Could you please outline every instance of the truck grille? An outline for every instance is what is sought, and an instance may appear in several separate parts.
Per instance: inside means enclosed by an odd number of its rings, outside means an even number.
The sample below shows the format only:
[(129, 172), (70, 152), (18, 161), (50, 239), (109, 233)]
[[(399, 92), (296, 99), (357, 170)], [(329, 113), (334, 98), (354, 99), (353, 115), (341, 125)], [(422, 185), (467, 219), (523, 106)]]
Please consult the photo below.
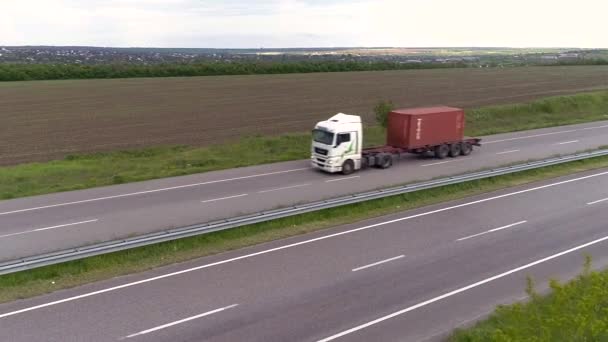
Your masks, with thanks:
[(327, 156), (328, 152), (328, 150), (316, 147), (314, 149), (315, 153), (322, 155)]

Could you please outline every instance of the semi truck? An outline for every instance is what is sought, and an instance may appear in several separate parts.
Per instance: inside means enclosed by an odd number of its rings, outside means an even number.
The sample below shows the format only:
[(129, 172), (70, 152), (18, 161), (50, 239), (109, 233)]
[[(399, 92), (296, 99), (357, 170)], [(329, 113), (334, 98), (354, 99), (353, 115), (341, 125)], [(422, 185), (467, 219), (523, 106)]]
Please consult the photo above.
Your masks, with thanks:
[(339, 113), (324, 121), (318, 122), (312, 132), (311, 164), (315, 168), (331, 173), (340, 173), (347, 175), (365, 167), (389, 168), (398, 157), (405, 153), (424, 154), (432, 154), (439, 159), (469, 155), (473, 150), (473, 146), (481, 146), (481, 139), (464, 137), (465, 114), (463, 109), (444, 106), (432, 107), (397, 109), (389, 112), (386, 132), (386, 145), (368, 148), (363, 148), (363, 129), (361, 116)]

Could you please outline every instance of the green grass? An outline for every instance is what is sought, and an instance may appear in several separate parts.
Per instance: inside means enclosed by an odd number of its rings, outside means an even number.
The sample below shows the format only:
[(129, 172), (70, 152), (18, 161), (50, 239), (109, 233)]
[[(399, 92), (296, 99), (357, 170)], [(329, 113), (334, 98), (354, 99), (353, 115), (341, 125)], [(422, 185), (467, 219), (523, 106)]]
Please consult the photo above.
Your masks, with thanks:
[(583, 273), (572, 281), (562, 284), (554, 280), (550, 282), (550, 294), (541, 297), (534, 289), (530, 281), (527, 290), (530, 300), (526, 302), (505, 306), (499, 306), (489, 318), (468, 329), (456, 331), (450, 338), (451, 342), (522, 341), (548, 342), (559, 341), (575, 342), (580, 341), (608, 341), (608, 271), (598, 272), (590, 272), (590, 259), (588, 258)]
[(590, 159), (508, 175), (432, 189), (305, 214), (238, 228), (178, 240), (89, 258), (12, 274), (0, 276), (0, 303), (37, 295), (113, 277), (142, 271), (161, 266), (236, 249), (261, 243), (323, 229), (341, 224), (351, 223), (374, 217), (460, 198), (535, 181), (598, 168), (608, 167), (608, 156)]
[[(261, 136), (244, 138), (237, 143), (198, 148), (183, 146), (165, 146), (136, 150), (80, 155), (70, 155), (64, 159), (42, 163), (32, 163), (0, 168), (0, 199), (6, 199), (64, 191), (74, 190), (167, 177), (184, 175), (231, 168), (308, 158), (311, 143), (309, 134), (292, 134), (275, 137), (265, 137)], [(376, 126), (366, 130), (366, 135), (372, 144), (381, 144), (384, 138), (384, 131)]]
[[(310, 136), (307, 132), (273, 137), (258, 136), (245, 138), (236, 143), (199, 148), (183, 146), (166, 146), (135, 150), (69, 156), (63, 160), (59, 160), (43, 163), (32, 163), (0, 168), (0, 199), (7, 199), (145, 180), (268, 163), (309, 158)], [(608, 119), (608, 91), (548, 98), (524, 104), (487, 107), (470, 110), (467, 119), (467, 135), (475, 136), (594, 121)], [(368, 127), (364, 133), (367, 146), (380, 145), (384, 143), (384, 130), (379, 127)]]
[(608, 119), (608, 91), (604, 91), (564, 96), (550, 97), (527, 103), (497, 106), (490, 106), (471, 110), (467, 112), (467, 134), (477, 136), (541, 128), (555, 126), (588, 122)]

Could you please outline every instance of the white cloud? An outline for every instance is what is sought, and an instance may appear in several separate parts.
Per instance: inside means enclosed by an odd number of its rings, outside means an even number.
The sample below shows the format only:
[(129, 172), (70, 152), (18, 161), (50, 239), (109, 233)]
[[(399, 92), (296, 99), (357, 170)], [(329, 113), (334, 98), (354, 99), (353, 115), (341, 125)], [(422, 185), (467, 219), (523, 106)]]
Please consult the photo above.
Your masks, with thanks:
[(603, 17), (608, 11), (606, 0), (579, 0), (575, 4), (561, 0), (513, 0), (509, 1), (447, 0), (264, 0), (257, 1), (239, 0), (31, 0), (3, 0), (0, 15), (0, 45), (91, 45), (114, 46), (211, 47), (261, 47), (338, 46), (540, 46), (608, 47), (608, 39), (604, 37)]

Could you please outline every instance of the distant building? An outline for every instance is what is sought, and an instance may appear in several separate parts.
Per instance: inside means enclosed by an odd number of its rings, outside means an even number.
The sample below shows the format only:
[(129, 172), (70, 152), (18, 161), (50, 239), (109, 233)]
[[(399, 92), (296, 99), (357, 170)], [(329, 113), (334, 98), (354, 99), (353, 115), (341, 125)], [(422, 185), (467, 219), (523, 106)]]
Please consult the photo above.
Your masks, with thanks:
[(540, 63), (547, 64), (558, 63), (558, 59), (559, 59), (557, 55), (541, 55), (539, 61), (540, 59)]
[(580, 58), (580, 54), (576, 53), (562, 53), (558, 55), (558, 58), (561, 60), (577, 60)]

